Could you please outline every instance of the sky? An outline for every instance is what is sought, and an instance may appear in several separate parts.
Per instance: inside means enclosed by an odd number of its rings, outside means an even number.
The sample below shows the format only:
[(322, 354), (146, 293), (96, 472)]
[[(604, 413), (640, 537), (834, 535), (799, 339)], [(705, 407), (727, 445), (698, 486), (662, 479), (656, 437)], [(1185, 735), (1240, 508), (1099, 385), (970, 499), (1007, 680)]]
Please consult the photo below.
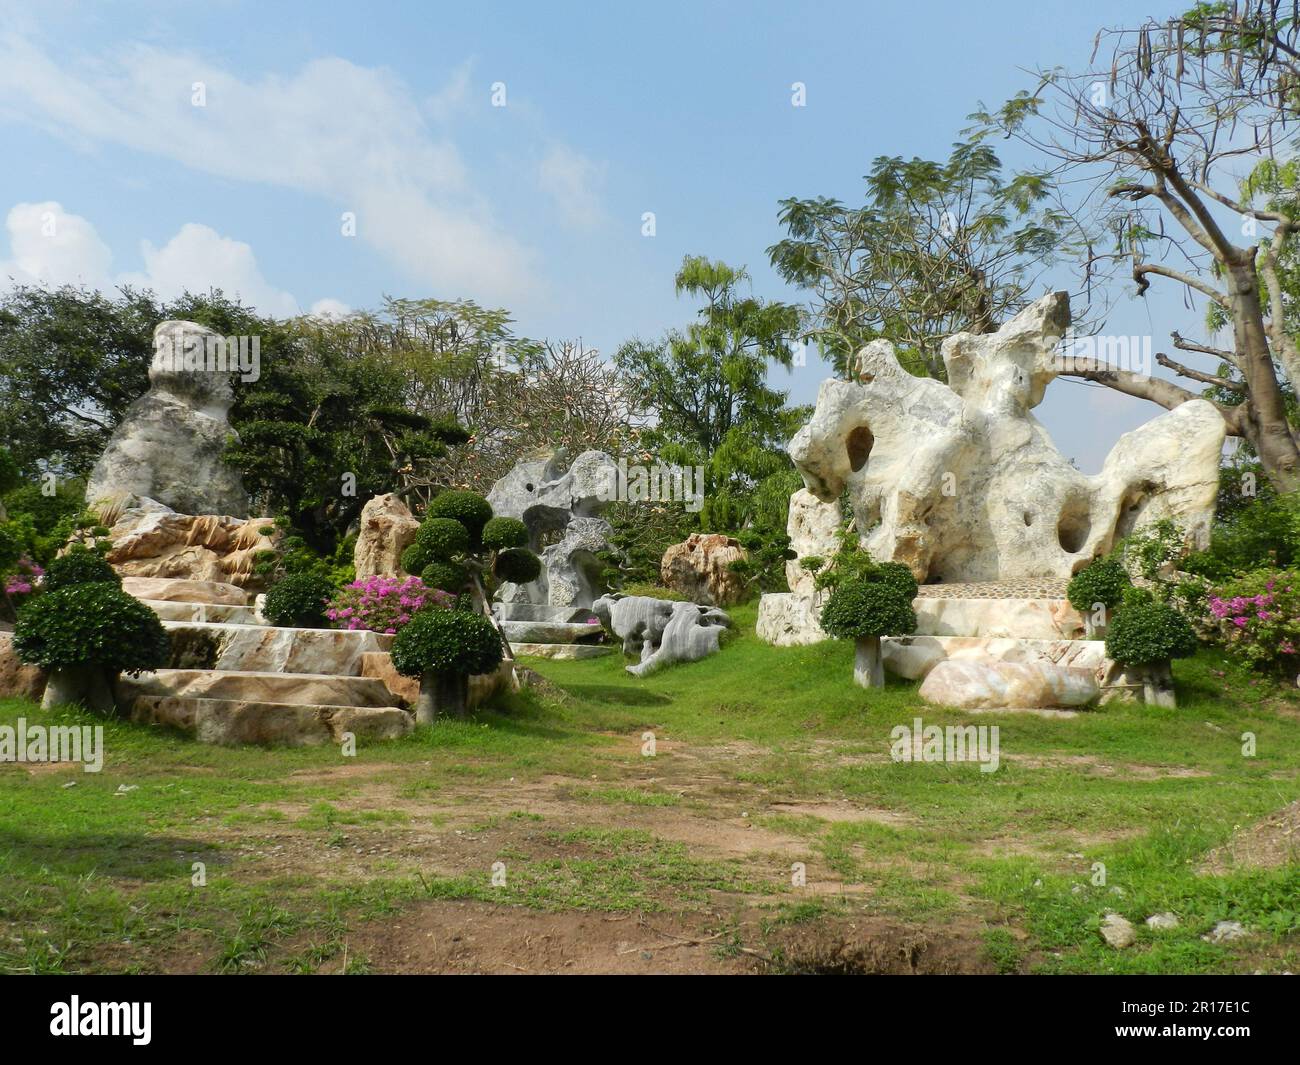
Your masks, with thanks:
[[(673, 293), (673, 275), (684, 254), (700, 254), (750, 268), (755, 295), (797, 301), (803, 297), (772, 273), (765, 250), (783, 236), (777, 217), (779, 199), (827, 195), (860, 203), (863, 176), (879, 154), (943, 158), (979, 103), (995, 104), (1032, 85), (1031, 68), (1086, 65), (1096, 31), (1174, 9), (1138, 10), (1131, 0), (878, 3), (852, 2), (458, 3), (62, 2), (0, 3), (0, 219), (0, 286), (26, 282), (149, 286), (164, 297), (216, 287), (274, 315), (375, 308), (385, 296), (464, 298), (508, 309), (523, 336), (581, 340), (610, 356), (621, 342), (687, 324), (694, 307)], [(1161, 412), (1156, 406), (1105, 389), (1060, 379), (1037, 412), (1064, 453), (1094, 473), (1119, 435)], [(1119, 289), (1107, 332), (1153, 336), (1161, 351), (1172, 328), (1199, 337), (1201, 314), (1169, 283), (1140, 300)], [(812, 402), (828, 370), (813, 354), (805, 365), (771, 378), (795, 402)], [(805, 106), (791, 106), (795, 82), (805, 85)]]

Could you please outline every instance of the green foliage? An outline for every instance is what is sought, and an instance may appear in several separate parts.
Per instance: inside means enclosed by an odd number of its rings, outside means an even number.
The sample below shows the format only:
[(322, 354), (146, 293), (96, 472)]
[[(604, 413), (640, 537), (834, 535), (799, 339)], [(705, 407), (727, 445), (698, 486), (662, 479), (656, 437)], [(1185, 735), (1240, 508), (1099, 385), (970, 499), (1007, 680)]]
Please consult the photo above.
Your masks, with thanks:
[(1180, 565), (1188, 572), (1221, 582), (1264, 566), (1275, 565), (1285, 569), (1300, 561), (1300, 497), (1296, 493), (1279, 494), (1264, 486), (1257, 496), (1232, 508), (1227, 516), (1219, 514), (1212, 532), (1210, 545), (1206, 550), (1191, 555)]
[(305, 572), (286, 575), (267, 592), (263, 613), (272, 624), (285, 627), (327, 628), (328, 624), (325, 611), (335, 591), (335, 587), (327, 577), (315, 572)]
[(43, 587), (45, 592), (51, 592), (74, 585), (92, 583), (109, 583), (120, 587), (121, 579), (108, 562), (98, 553), (79, 545), (74, 545), (67, 553), (54, 559), (46, 568)]
[(463, 591), (469, 579), (469, 573), (465, 566), (452, 562), (434, 561), (425, 566), (418, 575), (426, 586), (457, 594)]
[(1111, 609), (1123, 601), (1125, 591), (1132, 583), (1126, 570), (1118, 558), (1108, 557), (1093, 561), (1072, 578), (1067, 588), (1067, 598), (1073, 607), (1083, 613), (1091, 612), (1099, 603)]
[(888, 579), (874, 581), (856, 578), (842, 581), (835, 586), (821, 614), (821, 623), (826, 632), (837, 638), (852, 639), (874, 636), (911, 634), (916, 628), (916, 618), (911, 602), (912, 597), (904, 594), (896, 582)]
[(885, 584), (893, 589), (909, 603), (918, 594), (918, 585), (909, 568), (901, 563), (876, 561), (860, 545), (859, 535), (851, 525), (847, 525), (839, 532), (839, 546), (829, 561), (813, 556), (803, 559), (802, 566), (815, 574), (815, 586), (820, 589), (835, 588), (845, 582), (859, 582)]
[(747, 558), (730, 563), (729, 569), (742, 578), (748, 591), (757, 591), (761, 593), (787, 591), (788, 587), (785, 574), (785, 564), (795, 558), (796, 554), (790, 547), (790, 537), (783, 532), (770, 527), (757, 527), (739, 532), (736, 537), (746, 552)]
[(26, 530), (12, 521), (0, 522), (0, 576), (8, 573), (18, 562), (25, 552), (27, 541)]
[(398, 672), (407, 676), (421, 676), (426, 673), (446, 673), (472, 675), (488, 673), (496, 669), (503, 657), (501, 637), (492, 621), (479, 613), (466, 610), (431, 610), (417, 613), (395, 638), (392, 649), (392, 663)]
[(1197, 646), (1197, 636), (1188, 621), (1172, 607), (1162, 602), (1152, 601), (1125, 605), (1115, 616), (1108, 628), (1105, 644), (1108, 657), (1127, 665), (1144, 665), (1161, 663), (1173, 658), (1187, 657), (1195, 653)]
[(1274, 672), (1295, 674), (1300, 663), (1300, 569), (1259, 569), (1215, 588), (1206, 598), (1204, 621), (1213, 641), (1223, 646), (1227, 652), (1253, 668)]
[(468, 550), (470, 543), (470, 533), (465, 524), (458, 520), (450, 517), (430, 517), (423, 522), (417, 531), (416, 542), (428, 558), (435, 561), (446, 561)]
[(426, 511), (426, 519), (443, 518), (456, 520), (467, 530), (469, 538), (468, 545), (470, 550), (477, 552), (482, 546), (481, 536), (484, 528), (492, 516), (491, 506), (483, 496), (473, 492), (461, 490), (452, 490), (441, 493), (431, 501)]
[(435, 561), (427, 549), (415, 541), (405, 549), (400, 556), (399, 563), (404, 572), (414, 575), (420, 575), (430, 565)]
[(529, 541), (529, 533), (526, 525), (518, 519), (507, 517), (493, 517), (484, 525), (481, 536), (483, 548), (494, 551), (528, 546)]
[(1154, 582), (1163, 582), (1162, 571), (1168, 566), (1179, 561), (1185, 553), (1186, 539), (1184, 532), (1173, 520), (1165, 518), (1148, 525), (1120, 541), (1115, 548), (1129, 573)]
[(36, 597), (19, 612), (13, 643), (21, 660), (48, 668), (96, 666), (112, 672), (136, 673), (164, 667), (170, 655), (170, 641), (156, 614), (147, 606), (108, 582), (74, 584)]
[(6, 494), (19, 486), (22, 482), (21, 471), (16, 461), (6, 447), (0, 447), (0, 495)]
[(697, 517), (678, 505), (669, 504), (616, 502), (607, 507), (603, 515), (610, 524), (613, 532), (609, 535), (610, 550), (601, 553), (599, 557), (604, 566), (603, 579), (611, 587), (625, 589), (630, 585), (658, 585), (661, 579), (661, 563), (663, 555), (669, 547), (686, 539), (691, 532), (698, 531)]
[(541, 559), (527, 548), (513, 548), (497, 553), (494, 563), (494, 575), (499, 581), (520, 584), (530, 583), (538, 578), (541, 572)]

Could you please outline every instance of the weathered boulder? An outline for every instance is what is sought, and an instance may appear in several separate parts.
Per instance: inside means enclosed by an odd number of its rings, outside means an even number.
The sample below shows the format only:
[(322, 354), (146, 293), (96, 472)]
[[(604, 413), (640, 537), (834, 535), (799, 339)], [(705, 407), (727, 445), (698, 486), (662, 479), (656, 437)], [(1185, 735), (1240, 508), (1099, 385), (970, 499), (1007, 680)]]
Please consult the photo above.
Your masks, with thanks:
[(23, 663), (18, 657), (13, 645), (13, 632), (0, 631), (0, 696), (9, 698), (18, 697), (39, 701), (44, 693), (48, 678), (47, 673), (39, 667)]
[(603, 589), (599, 553), (608, 549), (612, 526), (598, 515), (615, 496), (619, 468), (607, 453), (587, 450), (566, 466), (563, 454), (555, 453), (519, 463), (493, 486), (487, 497), (495, 515), (520, 519), (529, 530), (530, 548), (540, 555), (544, 566), (537, 580), (526, 585), (504, 584), (498, 595), (503, 604), (531, 604), (587, 608)]
[(388, 493), (373, 497), (364, 506), (360, 520), (360, 528), (354, 554), (355, 575), (358, 580), (377, 575), (396, 575), (402, 572), (400, 561), (401, 554), (414, 540), (420, 524), (403, 501), (396, 494)]
[[(361, 676), (381, 680), (392, 695), (402, 700), (410, 706), (414, 706), (419, 697), (420, 679), (399, 674), (393, 666), (389, 652), (363, 652), (359, 664)], [(471, 709), (485, 704), (494, 697), (518, 689), (518, 681), (513, 658), (505, 658), (494, 673), (469, 676), (467, 707)]]
[(837, 550), (842, 514), (838, 499), (824, 502), (807, 489), (800, 489), (791, 496), (787, 524), (787, 534), (791, 540), (790, 547), (797, 557), (786, 563), (786, 577), (790, 593), (766, 593), (761, 597), (756, 631), (760, 639), (779, 646), (811, 644), (831, 638), (821, 628), (820, 615), (827, 593), (816, 588), (814, 574), (800, 564), (803, 559), (812, 557), (829, 558)]
[(700, 659), (719, 650), (721, 632), (731, 624), (729, 617), (721, 610), (687, 602), (676, 602), (640, 596), (619, 597), (600, 597), (591, 608), (601, 620), (622, 641), (624, 654), (641, 656), (639, 663), (625, 667), (632, 675), (643, 676), (667, 665)]
[[(263, 530), (273, 530), (269, 519), (245, 518), (219, 514), (182, 514), (152, 499), (127, 497), (118, 500), (117, 505), (101, 510), (101, 520), (110, 527), (107, 559), (123, 577), (179, 579), (244, 586), (255, 584), (254, 561), (259, 552), (274, 549), (278, 532), (263, 536)], [(140, 598), (167, 598), (134, 592)]]
[(683, 542), (669, 546), (662, 557), (660, 571), (662, 584), (687, 596), (695, 603), (713, 606), (726, 606), (739, 601), (744, 593), (744, 583), (740, 576), (730, 569), (732, 563), (746, 560), (747, 555), (737, 539), (720, 534), (693, 533)]
[(823, 382), (813, 417), (788, 445), (808, 489), (828, 504), (847, 490), (852, 500), (855, 526), (874, 558), (906, 563), (919, 581), (974, 582), (1030, 577), (1069, 577), (1130, 532), (1166, 517), (1179, 522), (1192, 546), (1206, 543), (1214, 509), (1225, 428), (1221, 414), (1206, 400), (1190, 400), (1119, 439), (1098, 476), (1083, 475), (1059, 452), (1031, 410), (1041, 402), (1047, 385), (1068, 366), (1056, 349), (1070, 322), (1067, 293), (1046, 295), (992, 334), (959, 333), (944, 340), (942, 352), (949, 383), (909, 375), (899, 364), (889, 341), (875, 340), (859, 353), (855, 379)]
[(970, 709), (1078, 708), (1095, 702), (1101, 693), (1094, 672), (1087, 669), (1060, 666), (1041, 661), (1020, 662), (983, 659), (946, 659), (935, 664), (928, 673), (918, 692), (922, 699), (937, 705)]
[(190, 321), (165, 321), (154, 330), (155, 355), (149, 371), (150, 390), (129, 407), (87, 481), (87, 503), (94, 508), (115, 505), (124, 496), (146, 497), (182, 513), (247, 515), (251, 507), (237, 471), (221, 460), (228, 439), (238, 439), (227, 418), (234, 397), (230, 371), (217, 363), (210, 370), (204, 356), (208, 345), (224, 341), (213, 331)]

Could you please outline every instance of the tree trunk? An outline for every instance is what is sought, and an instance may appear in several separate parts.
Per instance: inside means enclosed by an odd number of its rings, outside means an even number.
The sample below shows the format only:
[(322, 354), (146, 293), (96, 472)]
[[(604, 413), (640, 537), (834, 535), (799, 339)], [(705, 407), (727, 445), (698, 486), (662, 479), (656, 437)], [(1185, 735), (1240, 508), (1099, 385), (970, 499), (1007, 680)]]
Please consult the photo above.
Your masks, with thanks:
[(1147, 705), (1176, 709), (1176, 695), (1174, 690), (1170, 663), (1166, 661), (1143, 667), (1142, 679), (1143, 687), (1143, 702)]
[(1246, 437), (1256, 451), (1267, 476), (1278, 491), (1285, 492), (1300, 488), (1300, 451), (1286, 418), (1285, 401), (1276, 373), (1263, 320), (1256, 265), (1252, 254), (1227, 267), (1227, 293), (1233, 325), (1235, 349), (1248, 390), (1246, 428)]
[(426, 673), (421, 676), (420, 693), (416, 705), (415, 717), (418, 724), (432, 724), (440, 716), (466, 717), (467, 710), (468, 676), (456, 673)]
[(47, 710), (64, 705), (78, 705), (97, 713), (112, 714), (116, 708), (111, 679), (103, 669), (93, 666), (82, 666), (69, 668), (55, 669), (50, 672), (42, 702), (42, 708)]
[(868, 688), (882, 687), (884, 683), (884, 677), (880, 649), (880, 638), (876, 636), (858, 638), (855, 643), (854, 681), (860, 686)]

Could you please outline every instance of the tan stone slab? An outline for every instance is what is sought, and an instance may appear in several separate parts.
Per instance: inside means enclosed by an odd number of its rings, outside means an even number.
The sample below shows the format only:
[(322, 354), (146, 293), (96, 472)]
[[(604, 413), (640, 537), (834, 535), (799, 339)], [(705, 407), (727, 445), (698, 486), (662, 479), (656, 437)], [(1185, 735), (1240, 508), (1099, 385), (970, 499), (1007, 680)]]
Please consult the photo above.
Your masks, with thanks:
[(313, 746), (343, 742), (345, 733), (350, 733), (362, 742), (393, 739), (409, 734), (414, 726), (413, 716), (400, 708), (345, 707), (181, 697), (140, 696), (135, 699), (131, 712), (131, 719), (139, 723), (164, 725), (191, 734), (200, 742), (224, 745)]
[(128, 697), (144, 695), (223, 699), (236, 701), (315, 705), (377, 707), (398, 705), (400, 701), (381, 681), (363, 676), (344, 676), (192, 669), (163, 669), (134, 677), (124, 676), (119, 680), (119, 690)]
[(144, 600), (243, 606), (248, 604), (248, 594), (242, 589), (232, 584), (213, 581), (157, 577), (123, 576), (123, 590), (134, 597)]

